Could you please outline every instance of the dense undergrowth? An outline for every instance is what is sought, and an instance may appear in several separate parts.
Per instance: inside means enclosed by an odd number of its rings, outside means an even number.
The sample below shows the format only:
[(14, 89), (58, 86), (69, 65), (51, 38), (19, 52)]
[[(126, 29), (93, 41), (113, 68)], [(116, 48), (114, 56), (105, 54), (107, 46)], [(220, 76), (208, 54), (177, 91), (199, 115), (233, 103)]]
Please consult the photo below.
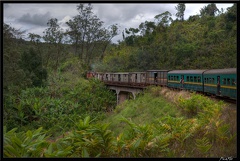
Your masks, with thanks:
[[(222, 102), (215, 102), (203, 96), (189, 93), (180, 95), (181, 91), (177, 94), (172, 91), (158, 87), (151, 87), (137, 97), (136, 100), (128, 100), (116, 107), (113, 112), (104, 114), (99, 112), (100, 108), (105, 107), (106, 101), (103, 96), (100, 89), (104, 88), (101, 83), (93, 80), (89, 81), (82, 79), (75, 83), (75, 88), (67, 91), (67, 87), (62, 84), (63, 88), (55, 91), (54, 99), (49, 96), (50, 89), (30, 89), (23, 92), (19, 97), (19, 102), (13, 102), (5, 112), (4, 121), (4, 157), (214, 157), (229, 156), (236, 157), (236, 116), (232, 118), (234, 110), (227, 112), (232, 109)], [(35, 120), (29, 121), (29, 116), (26, 109), (30, 109), (34, 112)], [(9, 110), (16, 110), (15, 116), (10, 117), (6, 115)], [(93, 93), (87, 93), (90, 89)], [(17, 100), (10, 97), (9, 100)], [(104, 94), (108, 97), (111, 95)], [(33, 100), (28, 102), (25, 100)], [(92, 97), (101, 96), (97, 98)]]
[(25, 130), (33, 130), (39, 128), (40, 126), (54, 136), (57, 136), (71, 129), (79, 119), (89, 115), (96, 119), (103, 119), (100, 117), (104, 117), (104, 111), (109, 108), (113, 108), (115, 105), (115, 95), (105, 87), (103, 83), (93, 79), (87, 80), (70, 73), (56, 73), (49, 77), (49, 83), (47, 87), (40, 87), (28, 88), (19, 92), (10, 92), (4, 96), (4, 101), (3, 116), (4, 124), (8, 130), (18, 127), (18, 131)]

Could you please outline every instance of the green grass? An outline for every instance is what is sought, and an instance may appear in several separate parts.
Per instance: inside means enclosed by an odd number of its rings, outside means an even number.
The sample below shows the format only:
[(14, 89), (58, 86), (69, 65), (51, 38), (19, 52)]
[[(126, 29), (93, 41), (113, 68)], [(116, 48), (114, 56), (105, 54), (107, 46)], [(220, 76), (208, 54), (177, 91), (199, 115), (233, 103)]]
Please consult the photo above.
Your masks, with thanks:
[[(145, 93), (140, 95), (134, 100), (127, 100), (116, 107), (112, 114), (108, 115), (101, 123), (110, 123), (109, 129), (113, 132), (114, 136), (118, 138), (122, 135), (129, 147), (130, 156), (142, 156), (175, 157), (220, 157), (223, 155), (227, 155), (236, 156), (236, 122), (234, 120), (234, 112), (225, 112), (230, 110), (227, 104), (221, 102), (216, 102), (204, 96), (193, 93), (174, 91), (163, 89), (159, 87), (150, 87)], [(146, 147), (147, 149), (149, 144), (151, 144), (164, 147), (163, 149), (153, 148), (151, 152), (147, 155)], [(131, 148), (136, 149), (135, 141), (139, 141), (137, 145), (143, 149), (137, 153), (133, 150), (131, 154)], [(140, 130), (145, 128), (152, 132), (145, 132), (145, 134)], [(144, 135), (148, 136), (146, 140), (141, 137)], [(161, 138), (162, 142), (160, 141), (155, 142), (157, 138)], [(154, 150), (159, 150), (159, 152), (154, 152)], [(228, 148), (224, 148), (227, 144)], [(231, 122), (232, 126), (228, 123)]]
[(177, 117), (181, 116), (181, 114), (179, 110), (173, 104), (166, 101), (163, 97), (159, 96), (154, 97), (151, 93), (145, 93), (144, 95), (140, 95), (134, 100), (127, 100), (121, 104), (117, 106), (113, 113), (105, 119), (104, 118), (103, 123), (111, 123), (109, 128), (113, 131), (114, 131), (116, 136), (121, 132), (125, 131), (124, 130), (127, 126), (121, 122), (120, 121), (119, 119), (123, 117), (129, 119), (136, 124), (151, 124), (155, 122), (158, 119), (165, 116)]

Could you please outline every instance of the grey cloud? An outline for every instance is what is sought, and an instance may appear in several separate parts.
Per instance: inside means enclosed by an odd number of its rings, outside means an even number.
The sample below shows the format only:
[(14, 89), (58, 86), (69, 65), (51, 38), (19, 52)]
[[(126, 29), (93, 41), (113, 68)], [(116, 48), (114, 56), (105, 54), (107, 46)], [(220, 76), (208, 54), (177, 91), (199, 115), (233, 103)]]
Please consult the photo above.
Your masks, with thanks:
[(3, 5), (4, 10), (5, 9), (6, 9), (10, 7), (9, 4), (5, 3)]
[(51, 17), (50, 12), (48, 12), (44, 14), (38, 14), (30, 15), (30, 13), (27, 13), (22, 16), (18, 19), (19, 22), (28, 23), (26, 24), (31, 24), (39, 26), (47, 26), (47, 23), (48, 21)]
[[(149, 4), (145, 3), (147, 4), (93, 4), (93, 8), (95, 13), (100, 19), (104, 21), (104, 23), (108, 25), (121, 22), (123, 24), (128, 24), (130, 23), (138, 16), (145, 18), (149, 18), (154, 19), (154, 16), (163, 12), (168, 11), (174, 16), (175, 12), (174, 6), (178, 5), (176, 4), (162, 4), (164, 5)], [(145, 21), (144, 19), (143, 21), (139, 21), (139, 24)], [(150, 18), (149, 15), (153, 15)]]

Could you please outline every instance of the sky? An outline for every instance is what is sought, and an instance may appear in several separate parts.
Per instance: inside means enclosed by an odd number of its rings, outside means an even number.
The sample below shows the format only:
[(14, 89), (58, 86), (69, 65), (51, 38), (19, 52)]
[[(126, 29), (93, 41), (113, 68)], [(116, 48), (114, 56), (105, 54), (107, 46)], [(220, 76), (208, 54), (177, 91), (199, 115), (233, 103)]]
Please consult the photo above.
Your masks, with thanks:
[[(30, 33), (38, 34), (43, 37), (43, 31), (48, 28), (47, 23), (50, 18), (57, 18), (59, 23), (61, 27), (66, 30), (68, 25), (64, 24), (78, 14), (77, 7), (78, 3), (4, 3), (3, 8), (3, 22), (13, 27), (22, 31), (26, 30), (25, 37)], [(118, 24), (119, 28), (119, 35), (115, 36), (111, 41), (115, 44), (118, 40), (122, 41), (122, 31), (126, 28), (138, 28), (141, 23), (147, 21), (154, 21), (154, 16), (169, 11), (172, 15), (173, 20), (176, 19), (175, 15), (177, 11), (175, 8), (177, 5), (177, 3), (92, 3), (94, 13), (100, 20), (104, 22), (104, 26), (107, 27), (114, 24)], [(186, 8), (184, 14), (184, 19), (187, 20), (190, 16), (200, 14), (200, 9), (209, 4), (207, 3), (186, 3)], [(220, 11), (222, 7), (225, 12), (228, 7), (230, 7), (234, 4), (232, 3), (216, 3), (217, 7)]]

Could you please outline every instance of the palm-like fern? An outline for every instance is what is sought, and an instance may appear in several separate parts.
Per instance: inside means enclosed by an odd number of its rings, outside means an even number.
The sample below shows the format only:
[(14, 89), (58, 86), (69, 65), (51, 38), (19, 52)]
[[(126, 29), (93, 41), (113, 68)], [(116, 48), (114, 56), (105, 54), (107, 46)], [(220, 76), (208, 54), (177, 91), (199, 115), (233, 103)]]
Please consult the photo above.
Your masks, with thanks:
[(201, 139), (196, 139), (196, 145), (199, 151), (202, 153), (206, 154), (211, 149), (212, 145), (209, 141), (208, 138), (204, 137)]
[(44, 151), (44, 150), (48, 145), (47, 141), (46, 143), (46, 138), (47, 138), (43, 132), (40, 131), (42, 131), (42, 127), (41, 127), (33, 132), (29, 130), (26, 133), (22, 132), (16, 133), (17, 128), (15, 128), (7, 132), (4, 130), (4, 144), (3, 156), (6, 157), (39, 157), (43, 155)]

